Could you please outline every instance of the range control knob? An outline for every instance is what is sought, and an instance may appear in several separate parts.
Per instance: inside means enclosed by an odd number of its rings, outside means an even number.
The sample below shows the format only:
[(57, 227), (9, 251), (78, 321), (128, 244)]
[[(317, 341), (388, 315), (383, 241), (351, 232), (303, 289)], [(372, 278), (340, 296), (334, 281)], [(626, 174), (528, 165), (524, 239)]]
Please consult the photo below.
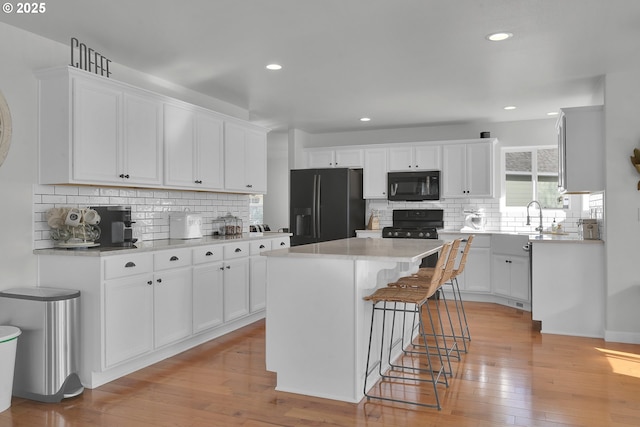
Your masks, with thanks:
[(425, 236), (426, 235), (422, 232), (419, 232), (418, 237), (420, 238), (424, 238)]
[(409, 238), (411, 237), (411, 232), (407, 231), (406, 233), (406, 237)]

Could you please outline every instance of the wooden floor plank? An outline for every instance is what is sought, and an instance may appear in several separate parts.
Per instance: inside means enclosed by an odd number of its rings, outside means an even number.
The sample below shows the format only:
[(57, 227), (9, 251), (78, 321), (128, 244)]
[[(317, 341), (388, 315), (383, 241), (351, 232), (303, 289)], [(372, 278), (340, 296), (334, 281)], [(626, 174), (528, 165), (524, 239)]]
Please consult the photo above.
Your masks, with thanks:
[[(537, 427), (602, 426), (628, 427), (640, 425), (640, 346), (605, 342), (597, 339), (540, 334), (529, 313), (508, 307), (485, 303), (465, 303), (473, 338), (461, 360), (454, 362), (450, 388), (438, 387), (443, 407), (442, 411), (410, 405), (372, 400), (353, 404), (275, 391), (276, 374), (265, 371), (264, 320), (95, 389), (57, 404), (46, 404), (13, 397), (11, 408), (0, 414), (0, 427), (195, 427), (228, 426), (261, 427), (288, 426), (410, 426), (465, 427), (533, 426)], [(374, 387), (382, 394), (412, 396), (428, 402), (433, 396), (432, 385), (405, 387), (395, 384), (378, 384)]]

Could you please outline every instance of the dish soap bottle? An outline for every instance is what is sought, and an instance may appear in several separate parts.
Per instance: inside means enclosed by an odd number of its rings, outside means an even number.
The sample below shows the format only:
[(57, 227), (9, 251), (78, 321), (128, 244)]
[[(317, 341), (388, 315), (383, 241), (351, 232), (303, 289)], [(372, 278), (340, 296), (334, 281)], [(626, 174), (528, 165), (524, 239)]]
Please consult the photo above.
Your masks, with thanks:
[(556, 219), (554, 218), (551, 228), (552, 232), (557, 232), (558, 230), (558, 224), (556, 223)]

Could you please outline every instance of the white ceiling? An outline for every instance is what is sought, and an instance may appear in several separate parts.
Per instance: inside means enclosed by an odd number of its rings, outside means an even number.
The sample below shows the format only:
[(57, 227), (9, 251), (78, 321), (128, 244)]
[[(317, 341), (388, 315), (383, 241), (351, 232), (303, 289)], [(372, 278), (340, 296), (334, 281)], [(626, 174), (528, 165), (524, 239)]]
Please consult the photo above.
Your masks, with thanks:
[[(311, 133), (336, 131), (476, 122), (525, 120), (547, 118), (546, 113), (565, 107), (591, 104), (603, 74), (640, 67), (640, 0), (171, 0), (58, 0), (46, 2), (45, 14), (0, 14), (0, 20), (68, 45), (74, 36), (114, 61), (250, 110), (252, 120), (278, 131), (294, 127)], [(495, 31), (513, 32), (514, 38), (500, 43), (488, 42), (484, 36)], [(275, 61), (285, 67), (279, 72), (267, 71), (264, 66)], [(517, 110), (503, 111), (505, 105), (517, 105)], [(358, 120), (364, 115), (373, 119), (366, 124)]]

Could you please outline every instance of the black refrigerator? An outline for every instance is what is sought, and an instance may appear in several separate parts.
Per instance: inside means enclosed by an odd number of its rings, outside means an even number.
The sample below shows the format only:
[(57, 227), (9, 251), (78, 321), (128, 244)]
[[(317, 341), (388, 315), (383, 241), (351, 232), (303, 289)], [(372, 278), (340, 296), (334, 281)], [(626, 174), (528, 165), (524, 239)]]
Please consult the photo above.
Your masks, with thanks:
[(307, 244), (352, 237), (356, 235), (355, 230), (365, 229), (365, 201), (363, 197), (363, 170), (359, 169), (333, 168), (335, 169), (307, 169), (290, 171), (290, 230), (293, 234), (291, 241), (292, 246)]

